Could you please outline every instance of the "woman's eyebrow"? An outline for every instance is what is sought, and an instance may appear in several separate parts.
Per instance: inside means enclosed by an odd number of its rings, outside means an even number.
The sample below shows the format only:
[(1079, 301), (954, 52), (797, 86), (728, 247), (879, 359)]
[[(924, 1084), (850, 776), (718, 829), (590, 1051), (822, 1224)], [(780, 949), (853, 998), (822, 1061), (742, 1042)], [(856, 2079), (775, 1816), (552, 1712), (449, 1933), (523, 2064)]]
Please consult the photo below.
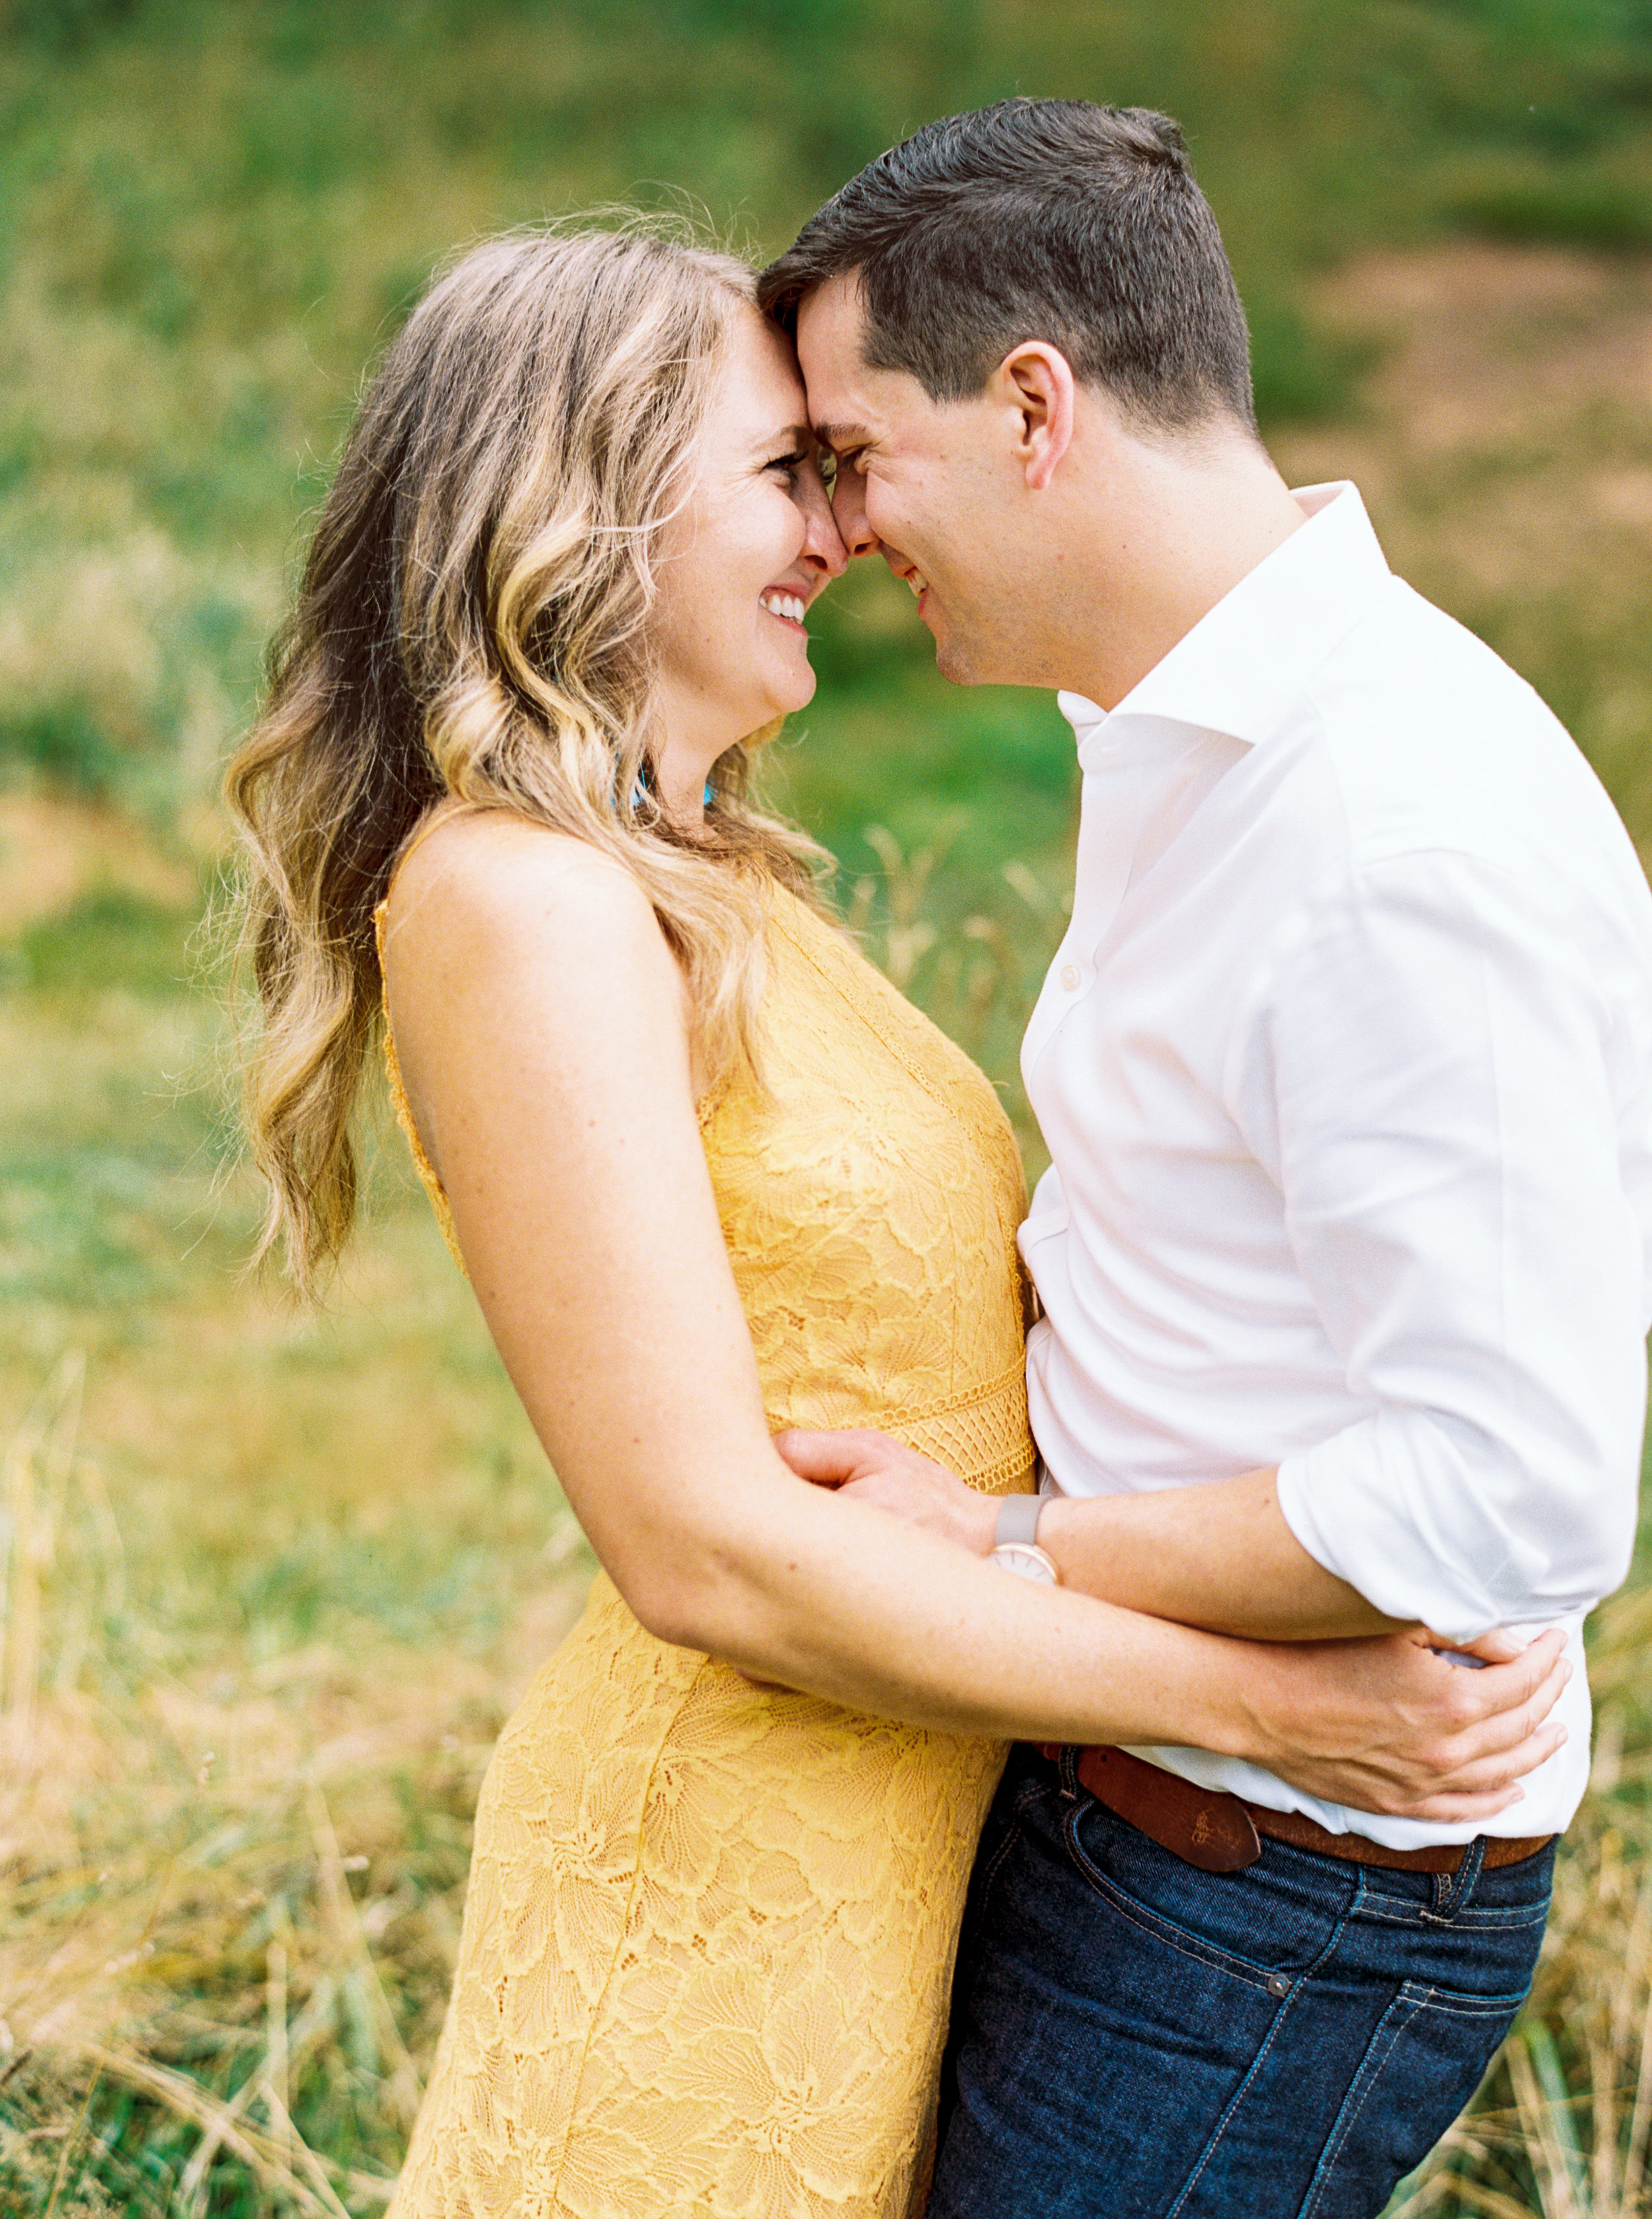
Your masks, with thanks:
[(755, 444), (755, 451), (772, 451), (785, 446), (808, 449), (812, 446), (816, 435), (807, 424), (796, 423), (769, 432)]

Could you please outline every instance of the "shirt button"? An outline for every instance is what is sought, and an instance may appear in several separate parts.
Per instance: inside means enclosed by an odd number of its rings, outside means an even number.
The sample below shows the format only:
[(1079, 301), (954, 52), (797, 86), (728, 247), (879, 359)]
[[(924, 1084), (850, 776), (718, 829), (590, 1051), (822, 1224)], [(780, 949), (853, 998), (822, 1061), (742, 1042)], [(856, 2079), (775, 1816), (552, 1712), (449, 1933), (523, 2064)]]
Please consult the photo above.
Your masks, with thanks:
[(1081, 982), (1081, 972), (1076, 965), (1070, 964), (1064, 966), (1059, 974), (1060, 985), (1070, 992), (1077, 991)]

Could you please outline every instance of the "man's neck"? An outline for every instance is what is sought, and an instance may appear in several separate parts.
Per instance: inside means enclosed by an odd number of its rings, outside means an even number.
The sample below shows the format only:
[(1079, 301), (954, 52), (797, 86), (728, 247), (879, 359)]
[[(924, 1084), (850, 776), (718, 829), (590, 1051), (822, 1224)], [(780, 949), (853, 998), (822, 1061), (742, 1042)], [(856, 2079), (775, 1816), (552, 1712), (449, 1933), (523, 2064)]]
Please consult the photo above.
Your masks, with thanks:
[(1069, 579), (1079, 590), (1063, 595), (1071, 619), (1063, 625), (1063, 685), (1110, 711), (1235, 587), (1307, 520), (1262, 446), (1236, 435), (1208, 443), (1123, 443), (1123, 466), (1097, 487), (1080, 545), (1070, 548)]

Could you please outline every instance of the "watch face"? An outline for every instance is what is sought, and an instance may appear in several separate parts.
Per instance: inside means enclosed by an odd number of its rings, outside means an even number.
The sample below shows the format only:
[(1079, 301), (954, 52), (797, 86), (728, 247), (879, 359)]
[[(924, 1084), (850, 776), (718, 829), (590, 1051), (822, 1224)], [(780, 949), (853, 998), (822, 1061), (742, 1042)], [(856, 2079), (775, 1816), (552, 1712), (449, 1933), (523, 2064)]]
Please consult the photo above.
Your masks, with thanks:
[(1046, 1552), (1034, 1545), (1008, 1542), (997, 1547), (991, 1552), (991, 1561), (1003, 1569), (1018, 1577), (1041, 1584), (1056, 1584), (1055, 1568)]

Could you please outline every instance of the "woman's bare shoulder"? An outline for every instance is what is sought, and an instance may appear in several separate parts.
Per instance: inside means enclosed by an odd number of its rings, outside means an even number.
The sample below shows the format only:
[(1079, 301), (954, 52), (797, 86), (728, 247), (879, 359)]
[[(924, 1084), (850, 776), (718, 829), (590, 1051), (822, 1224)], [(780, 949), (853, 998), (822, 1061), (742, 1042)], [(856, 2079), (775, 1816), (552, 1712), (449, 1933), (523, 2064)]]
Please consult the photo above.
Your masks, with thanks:
[(647, 894), (622, 862), (584, 840), (500, 810), (452, 811), (417, 840), (394, 879), (388, 903), (386, 948), (400, 942), (407, 952), (434, 936), (445, 943), (486, 943), (500, 950), (526, 941), (542, 948), (573, 939), (587, 959), (598, 959), (605, 945), (634, 954), (643, 946), (670, 957)]

